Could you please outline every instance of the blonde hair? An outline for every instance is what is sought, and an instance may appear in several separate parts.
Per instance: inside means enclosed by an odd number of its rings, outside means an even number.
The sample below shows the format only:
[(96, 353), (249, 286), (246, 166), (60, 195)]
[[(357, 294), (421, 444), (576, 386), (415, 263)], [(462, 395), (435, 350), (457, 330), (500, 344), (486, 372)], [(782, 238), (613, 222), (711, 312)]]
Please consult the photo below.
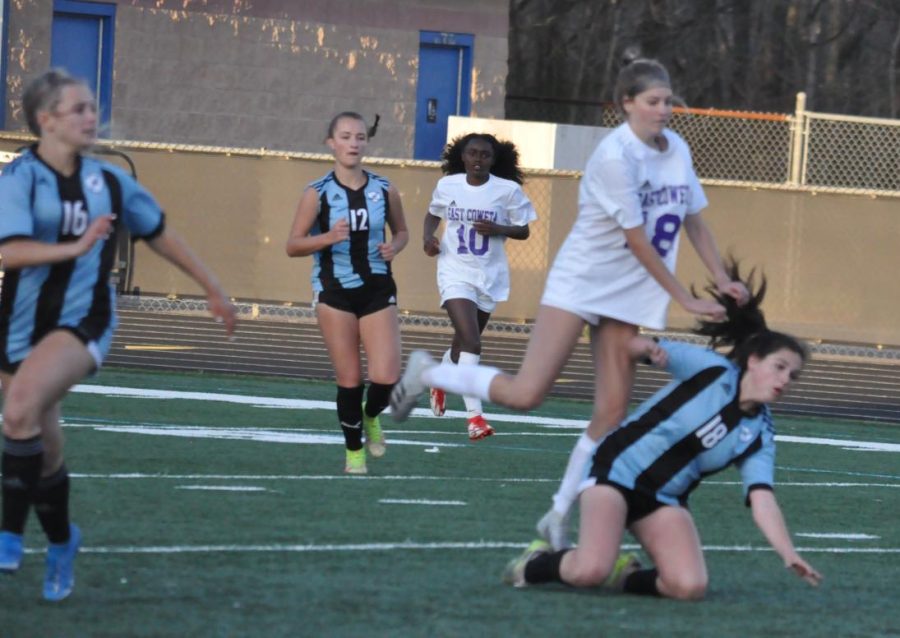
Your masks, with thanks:
[(624, 111), (624, 99), (632, 99), (640, 93), (655, 85), (671, 86), (669, 74), (663, 65), (656, 60), (644, 58), (636, 58), (626, 63), (619, 72), (614, 89), (614, 101), (617, 108)]
[(41, 137), (41, 130), (37, 120), (37, 114), (41, 111), (53, 110), (60, 103), (62, 90), (68, 86), (88, 86), (85, 82), (72, 76), (62, 69), (54, 68), (45, 72), (30, 82), (23, 93), (22, 104), (29, 130), (36, 136)]

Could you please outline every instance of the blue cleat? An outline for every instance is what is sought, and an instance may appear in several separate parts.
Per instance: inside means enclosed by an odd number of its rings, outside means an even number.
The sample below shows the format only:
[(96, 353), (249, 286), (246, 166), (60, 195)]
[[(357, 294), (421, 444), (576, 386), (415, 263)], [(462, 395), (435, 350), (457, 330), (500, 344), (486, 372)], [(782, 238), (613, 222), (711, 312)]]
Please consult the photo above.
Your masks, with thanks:
[(75, 524), (70, 524), (70, 539), (67, 543), (53, 544), (48, 545), (46, 564), (46, 571), (43, 589), (43, 599), (54, 602), (61, 601), (70, 595), (74, 587), (74, 561), (81, 543), (81, 531)]
[(13, 573), (19, 569), (22, 559), (24, 551), (23, 542), (23, 536), (6, 531), (0, 531), (0, 572), (9, 573)]

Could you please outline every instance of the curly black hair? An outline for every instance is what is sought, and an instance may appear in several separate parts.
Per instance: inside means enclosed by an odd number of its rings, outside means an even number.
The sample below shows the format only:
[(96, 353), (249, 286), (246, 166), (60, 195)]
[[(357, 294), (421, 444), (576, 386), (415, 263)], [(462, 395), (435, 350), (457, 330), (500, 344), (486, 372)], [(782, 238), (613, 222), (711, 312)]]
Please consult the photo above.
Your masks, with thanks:
[(492, 145), (494, 152), (494, 162), (490, 170), (491, 174), (506, 179), (512, 180), (521, 185), (524, 181), (524, 174), (518, 165), (519, 157), (518, 151), (512, 142), (498, 140), (493, 135), (485, 133), (472, 133), (455, 138), (446, 145), (442, 153), (442, 172), (446, 175), (464, 173), (465, 169), (462, 159), (462, 153), (468, 143), (475, 138), (486, 141)]
[[(731, 280), (743, 282), (750, 293), (750, 299), (743, 305), (739, 305), (734, 298), (726, 294), (721, 293), (713, 283), (707, 284), (703, 289), (726, 309), (726, 321), (718, 322), (700, 320), (694, 330), (696, 334), (709, 337), (711, 348), (723, 347), (732, 347), (727, 356), (738, 364), (742, 369), (746, 368), (748, 358), (752, 355), (762, 358), (781, 349), (786, 348), (798, 354), (804, 362), (808, 359), (808, 351), (805, 345), (791, 335), (770, 330), (767, 326), (761, 307), (767, 288), (765, 275), (760, 274), (758, 287), (756, 268), (751, 269), (746, 277), (742, 277), (739, 264), (732, 256), (725, 261), (726, 272)], [(693, 286), (691, 292), (697, 296)]]

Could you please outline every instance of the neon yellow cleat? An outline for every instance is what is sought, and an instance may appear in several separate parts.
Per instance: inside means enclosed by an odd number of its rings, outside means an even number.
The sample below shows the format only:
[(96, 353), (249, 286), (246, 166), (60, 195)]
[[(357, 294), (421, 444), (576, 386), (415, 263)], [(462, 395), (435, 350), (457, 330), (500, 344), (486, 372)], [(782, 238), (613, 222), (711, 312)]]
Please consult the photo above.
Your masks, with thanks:
[(603, 587), (619, 591), (623, 591), (625, 579), (632, 573), (642, 568), (642, 565), (637, 555), (633, 553), (624, 553), (619, 555), (610, 574), (604, 582)]
[(346, 455), (345, 474), (363, 475), (367, 473), (365, 449), (363, 447), (362, 449), (353, 451), (349, 450), (346, 450)]
[(386, 446), (384, 434), (381, 428), (379, 416), (371, 417), (367, 416), (365, 412), (365, 403), (363, 403), (363, 426), (366, 440), (365, 445), (370, 455), (374, 458), (381, 458), (386, 453)]
[(502, 578), (503, 582), (518, 588), (524, 587), (528, 585), (524, 575), (526, 564), (536, 556), (543, 553), (548, 553), (552, 551), (551, 547), (547, 542), (542, 539), (537, 539), (532, 541), (524, 551), (518, 556), (512, 559), (507, 565), (503, 573)]

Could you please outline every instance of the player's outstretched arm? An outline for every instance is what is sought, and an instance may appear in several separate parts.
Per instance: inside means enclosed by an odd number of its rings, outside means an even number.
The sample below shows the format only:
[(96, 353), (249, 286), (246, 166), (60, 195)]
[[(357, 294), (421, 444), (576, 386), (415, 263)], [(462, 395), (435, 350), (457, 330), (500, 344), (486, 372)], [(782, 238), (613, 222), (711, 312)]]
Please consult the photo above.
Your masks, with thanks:
[(812, 586), (816, 586), (822, 581), (822, 575), (808, 563), (796, 552), (780, 508), (773, 492), (766, 489), (754, 489), (749, 495), (754, 521), (775, 551), (782, 559), (786, 567), (802, 578)]
[(190, 249), (179, 236), (169, 229), (165, 229), (162, 233), (148, 242), (149, 246), (158, 254), (174, 264), (198, 283), (206, 293), (210, 312), (215, 319), (223, 323), (228, 336), (232, 335), (236, 322), (236, 310), (227, 297), (213, 274)]

